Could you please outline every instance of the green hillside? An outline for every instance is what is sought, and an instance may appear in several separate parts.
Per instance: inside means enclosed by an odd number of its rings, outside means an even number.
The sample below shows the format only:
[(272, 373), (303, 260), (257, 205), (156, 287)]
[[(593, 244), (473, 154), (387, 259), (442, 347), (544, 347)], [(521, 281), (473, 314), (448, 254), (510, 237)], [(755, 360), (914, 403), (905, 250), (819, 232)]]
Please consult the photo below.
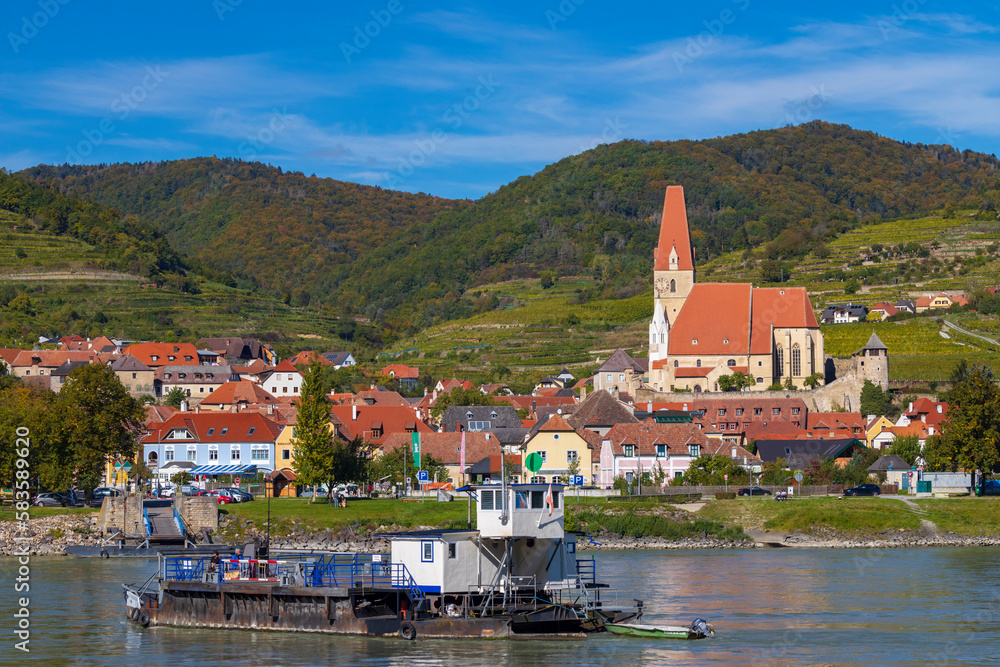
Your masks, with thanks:
[(563, 276), (586, 275), (594, 278), (591, 298), (631, 297), (647, 290), (664, 189), (669, 184), (684, 184), (698, 262), (712, 261), (724, 252), (752, 250), (762, 257), (792, 263), (832, 241), (839, 234), (885, 219), (924, 214), (950, 206), (995, 215), (1000, 202), (998, 161), (991, 156), (939, 146), (902, 143), (848, 127), (819, 122), (700, 141), (649, 142), (624, 140), (563, 159), (531, 176), (524, 176), (472, 204), (395, 192), (290, 173), (255, 163), (208, 159), (136, 165), (36, 167), (20, 175), (146, 218), (205, 266), (249, 278), (298, 305), (318, 302), (345, 312), (394, 321), (394, 327), (411, 334), (433, 324), (463, 316), (474, 301), (467, 293), (478, 285), (534, 276), (549, 269)]

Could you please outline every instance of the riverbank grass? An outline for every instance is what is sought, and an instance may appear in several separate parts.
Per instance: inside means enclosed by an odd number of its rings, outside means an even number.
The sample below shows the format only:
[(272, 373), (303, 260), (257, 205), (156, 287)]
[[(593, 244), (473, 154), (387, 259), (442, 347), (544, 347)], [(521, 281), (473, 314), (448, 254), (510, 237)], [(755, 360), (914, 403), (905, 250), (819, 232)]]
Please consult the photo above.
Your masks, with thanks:
[(942, 532), (971, 537), (986, 535), (994, 536), (1000, 534), (1000, 498), (992, 497), (981, 498), (972, 496), (965, 498), (933, 499), (923, 499), (914, 501), (922, 508), (928, 512), (924, 518), (936, 524)]
[[(81, 517), (99, 512), (101, 508), (79, 507), (32, 507), (28, 510), (29, 518), (33, 519), (61, 515), (76, 515)], [(0, 514), (0, 521), (15, 521), (19, 512), (14, 511), (14, 508), (6, 507)]]
[(844, 536), (870, 535), (893, 530), (918, 530), (920, 526), (919, 518), (907, 509), (903, 503), (892, 502), (877, 498), (801, 497), (785, 502), (777, 502), (769, 498), (738, 498), (734, 500), (717, 500), (709, 503), (698, 512), (698, 516), (745, 530), (785, 533), (800, 533), (818, 535), (832, 531)]

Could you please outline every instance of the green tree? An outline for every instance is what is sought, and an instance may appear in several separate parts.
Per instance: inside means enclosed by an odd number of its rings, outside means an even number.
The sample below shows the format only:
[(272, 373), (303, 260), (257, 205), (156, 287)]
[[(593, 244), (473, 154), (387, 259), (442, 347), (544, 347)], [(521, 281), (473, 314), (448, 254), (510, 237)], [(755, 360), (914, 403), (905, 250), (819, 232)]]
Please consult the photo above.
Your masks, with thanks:
[(760, 264), (760, 272), (761, 282), (770, 283), (782, 282), (784, 277), (781, 265), (777, 260), (771, 259), (765, 259)]
[(719, 377), (719, 387), (724, 392), (730, 392), (741, 391), (756, 384), (754, 378), (744, 373), (738, 371), (731, 374)]
[(817, 388), (822, 382), (825, 376), (822, 372), (816, 372), (806, 378), (803, 382), (803, 384), (811, 389)]
[(846, 295), (852, 295), (857, 293), (860, 289), (860, 284), (858, 280), (854, 278), (852, 278), (845, 282), (844, 291)]
[(912, 467), (916, 462), (921, 453), (921, 447), (919, 442), (919, 438), (915, 435), (897, 437), (888, 450), (888, 454), (898, 456), (903, 459)]
[(787, 376), (782, 386), (785, 390), (789, 390), (793, 391), (798, 390), (794, 383), (792, 376)]
[(869, 380), (865, 380), (860, 397), (860, 408), (862, 415), (890, 416), (893, 411), (893, 406), (891, 398), (888, 392), (884, 391), (880, 387)]
[[(333, 433), (330, 427), (330, 411), (323, 385), (322, 372), (318, 363), (305, 370), (292, 442), (295, 449), (295, 471), (299, 482), (315, 488), (329, 480), (334, 469), (336, 456), (333, 445)], [(314, 492), (309, 503), (314, 502), (317, 494)]]
[(982, 365), (972, 365), (965, 369), (964, 378), (952, 387), (947, 394), (950, 409), (941, 426), (941, 434), (930, 439), (927, 444), (927, 464), (939, 470), (978, 470), (988, 473), (996, 471), (1000, 466), (1000, 393), (990, 368)]
[(468, 389), (464, 389), (460, 387), (456, 387), (448, 394), (444, 394), (438, 397), (430, 412), (433, 417), (440, 419), (449, 406), (490, 406), (497, 405), (493, 397), (487, 396), (476, 388)]
[(567, 467), (567, 473), (570, 479), (580, 473), (580, 463), (579, 456), (573, 458), (568, 462)]
[(722, 485), (727, 481), (724, 476), (728, 474), (728, 484), (741, 484), (750, 482), (748, 472), (727, 455), (704, 455), (700, 456), (692, 461), (685, 477), (688, 484), (695, 485)]
[[(369, 471), (370, 479), (374, 482), (381, 481), (396, 485), (401, 487), (404, 475), (404, 457), (406, 457), (406, 476), (416, 480), (416, 473), (413, 466), (412, 451), (408, 444), (390, 451), (379, 454), (371, 458), (369, 465)], [(421, 454), (421, 469), (428, 470), (428, 475), (431, 480), (446, 481), (449, 475), (447, 467), (434, 457), (427, 454)]]
[(189, 483), (192, 479), (192, 475), (186, 471), (182, 470), (172, 476), (170, 480), (174, 485), (178, 486), (183, 485)]
[(172, 407), (179, 409), (181, 406), (182, 401), (186, 400), (187, 396), (185, 391), (179, 387), (175, 387), (170, 389), (163, 399), (163, 404)]
[(59, 433), (63, 436), (55, 438), (60, 444), (58, 451), (51, 452), (54, 465), (49, 471), (50, 477), (42, 482), (56, 488), (68, 488), (74, 481), (76, 486), (89, 491), (97, 486), (100, 481), (106, 462), (109, 458), (133, 459), (138, 447), (137, 438), (144, 429), (146, 411), (142, 402), (132, 397), (108, 365), (88, 364), (72, 371), (56, 400), (61, 409)]

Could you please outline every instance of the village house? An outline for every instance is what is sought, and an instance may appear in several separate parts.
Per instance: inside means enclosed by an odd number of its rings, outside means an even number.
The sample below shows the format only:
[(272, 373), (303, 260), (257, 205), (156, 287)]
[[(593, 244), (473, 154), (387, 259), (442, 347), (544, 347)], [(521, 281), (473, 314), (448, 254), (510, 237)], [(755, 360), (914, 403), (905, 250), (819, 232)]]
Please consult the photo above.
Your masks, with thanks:
[(928, 398), (922, 397), (910, 403), (897, 420), (895, 426), (907, 426), (914, 421), (919, 421), (929, 426), (939, 427), (942, 421), (944, 421), (949, 410), (949, 406), (947, 402), (934, 401)]
[(131, 355), (125, 355), (112, 362), (110, 366), (119, 380), (126, 388), (131, 396), (138, 398), (144, 396), (156, 397), (155, 375), (156, 373), (154, 369), (146, 365)]
[(883, 431), (894, 426), (893, 422), (884, 416), (870, 415), (866, 421), (865, 433), (866, 435), (866, 443), (869, 448), (873, 447), (873, 438)]
[(883, 430), (872, 438), (872, 448), (879, 450), (885, 450), (892, 446), (898, 438), (905, 437), (915, 437), (922, 450), (926, 442), (927, 438), (938, 432), (937, 427), (933, 425), (928, 425), (919, 421), (911, 421), (908, 425), (902, 426), (892, 426)]
[(344, 367), (356, 365), (357, 362), (351, 353), (346, 351), (330, 351), (322, 354), (322, 357), (331, 365), (338, 370)]
[(931, 310), (946, 309), (950, 307), (954, 304), (961, 305), (968, 305), (968, 299), (963, 295), (951, 296), (943, 292), (935, 295), (925, 295), (918, 298), (915, 303), (917, 313), (922, 313)]
[(522, 448), (522, 456), (525, 460), (533, 453), (540, 454), (542, 461), (542, 467), (527, 481), (531, 483), (539, 482), (568, 483), (568, 476), (572, 474), (571, 469), (575, 464), (577, 474), (584, 476), (584, 484), (592, 483), (593, 442), (588, 442), (589, 439), (596, 442), (598, 436), (588, 431), (578, 432), (561, 415), (553, 414), (545, 422), (535, 426), (529, 438)]
[(289, 363), (296, 367), (301, 366), (310, 366), (316, 364), (323, 366), (330, 366), (334, 365), (323, 355), (313, 350), (304, 350), (293, 356), (288, 359)]
[[(297, 412), (291, 414), (283, 424), (283, 428), (275, 442), (275, 468), (270, 474), (268, 478), (270, 482), (275, 497), (297, 497), (300, 490), (296, 471), (295, 456), (296, 445), (295, 438), (295, 430), (297, 423)], [(336, 415), (331, 413), (328, 427), (334, 438), (346, 442), (354, 439), (354, 435), (341, 421)], [(272, 490), (268, 489), (265, 493), (270, 494)]]
[(303, 382), (303, 376), (288, 359), (280, 363), (268, 373), (262, 374), (261, 384), (265, 387), (270, 394), (276, 397), (290, 397), (299, 396)]
[(404, 364), (392, 364), (382, 368), (378, 375), (397, 380), (402, 388), (409, 390), (415, 389), (419, 383), (419, 369), (416, 367), (411, 367)]
[(207, 352), (200, 355), (198, 349), (190, 343), (165, 343), (150, 342), (131, 345), (123, 349), (123, 353), (134, 357), (144, 364), (152, 368), (159, 368), (167, 366), (187, 366), (208, 365), (217, 361), (219, 357), (215, 352)]
[(633, 410), (616, 399), (606, 390), (595, 390), (588, 395), (573, 409), (571, 414), (567, 416), (567, 422), (576, 429), (586, 429), (603, 436), (617, 424), (634, 424), (640, 421), (633, 415)]
[(826, 306), (820, 318), (821, 323), (826, 324), (841, 324), (862, 322), (865, 321), (869, 312), (867, 306), (860, 304), (848, 304)]
[(783, 458), (787, 469), (792, 470), (808, 470), (813, 463), (832, 459), (840, 466), (846, 465), (856, 453), (865, 449), (864, 441), (856, 438), (844, 438), (822, 439), (811, 439), (779, 440), (756, 440), (757, 453), (763, 463), (770, 463)]
[(188, 404), (194, 406), (222, 385), (226, 381), (239, 379), (228, 366), (168, 365), (155, 368), (153, 384), (156, 398), (164, 397), (176, 388), (181, 389), (187, 398)]
[[(196, 409), (201, 410), (219, 412), (240, 412), (257, 405), (274, 406), (277, 401), (275, 397), (269, 393), (262, 387), (250, 381), (231, 379), (221, 385), (197, 403)], [(273, 418), (273, 408), (270, 414)]]
[(611, 488), (616, 478), (623, 477), (627, 482), (635, 483), (640, 475), (648, 473), (652, 481), (661, 475), (664, 484), (683, 476), (690, 466), (691, 461), (704, 454), (717, 451), (719, 446), (712, 447), (705, 433), (694, 424), (658, 424), (652, 418), (640, 423), (616, 425), (601, 438), (600, 451), (600, 474), (598, 483), (601, 488)]
[(253, 474), (259, 471), (267, 473), (274, 469), (274, 444), (282, 429), (280, 425), (259, 414), (251, 413), (178, 412), (164, 422), (154, 425), (140, 443), (147, 466), (153, 471), (175, 461), (188, 461), (196, 464), (191, 474), (215, 475), (220, 474)]
[[(449, 482), (455, 485), (464, 485), (468, 480), (466, 471), (473, 464), (492, 454), (499, 454), (500, 444), (487, 432), (465, 432), (465, 458), (466, 470), (462, 470), (460, 448), (463, 434), (458, 432), (420, 432), (421, 457), (431, 456), (448, 470), (448, 479), (431, 479), (430, 482)], [(409, 458), (407, 463), (412, 463), (412, 434), (396, 432), (388, 436), (376, 451), (376, 455), (383, 455), (403, 448)], [(411, 476), (416, 478), (415, 471)]]
[(356, 405), (333, 405), (330, 411), (356, 436), (360, 436), (376, 445), (381, 445), (387, 437), (394, 433), (411, 434), (415, 432), (426, 433), (434, 433), (433, 429), (419, 419), (412, 408), (406, 406)]
[(89, 351), (25, 350), (21, 350), (10, 364), (11, 374), (16, 377), (25, 379), (34, 378), (44, 378), (43, 387), (50, 388), (50, 377), (53, 372), (65, 363), (70, 362), (92, 363), (96, 353)]
[(880, 320), (880, 321), (885, 320), (901, 311), (895, 306), (886, 302), (881, 302), (876, 304), (869, 309), (869, 315), (866, 319), (867, 321)]
[(606, 391), (614, 395), (623, 393), (633, 396), (642, 385), (648, 368), (648, 359), (636, 359), (627, 354), (624, 350), (618, 349), (595, 371), (593, 386), (595, 391)]
[(491, 432), (503, 446), (508, 447), (508, 451), (515, 451), (528, 433), (528, 429), (523, 427), (515, 409), (511, 406), (451, 406), (446, 409), (442, 417), (443, 430), (447, 432), (456, 432), (462, 430), (470, 432)]
[(238, 337), (228, 337), (224, 338), (201, 338), (195, 344), (197, 348), (212, 351), (221, 356), (229, 364), (250, 363), (257, 359), (272, 365), (276, 362), (276, 356), (272, 350), (255, 339), (245, 339)]

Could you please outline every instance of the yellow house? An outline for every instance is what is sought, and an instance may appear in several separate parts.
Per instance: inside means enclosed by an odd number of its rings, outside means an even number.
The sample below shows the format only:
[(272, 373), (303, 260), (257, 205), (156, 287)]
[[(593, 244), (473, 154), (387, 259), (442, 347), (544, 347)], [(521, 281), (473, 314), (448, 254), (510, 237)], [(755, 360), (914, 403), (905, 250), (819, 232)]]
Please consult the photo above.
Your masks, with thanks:
[[(275, 497), (297, 497), (298, 492), (295, 459), (295, 446), (294, 442), (297, 413), (293, 413), (275, 441), (275, 468), (269, 478), (272, 482), (265, 491), (269, 496), (273, 490)], [(336, 438), (344, 440), (351, 440), (354, 436), (344, 425), (336, 414), (331, 413), (328, 427)]]
[[(553, 414), (536, 432), (523, 447), (523, 460), (532, 453), (539, 453), (543, 459), (542, 467), (527, 480), (533, 483), (538, 482), (569, 483), (569, 467), (575, 459), (578, 464), (578, 474), (584, 476), (584, 484), (591, 484), (593, 477), (593, 452), (591, 444), (558, 414)], [(529, 471), (525, 470), (525, 475), (530, 475)]]
[(883, 416), (879, 416), (869, 421), (866, 426), (866, 435), (867, 445), (870, 449), (873, 445), (874, 438), (887, 429), (894, 427), (894, 423)]

